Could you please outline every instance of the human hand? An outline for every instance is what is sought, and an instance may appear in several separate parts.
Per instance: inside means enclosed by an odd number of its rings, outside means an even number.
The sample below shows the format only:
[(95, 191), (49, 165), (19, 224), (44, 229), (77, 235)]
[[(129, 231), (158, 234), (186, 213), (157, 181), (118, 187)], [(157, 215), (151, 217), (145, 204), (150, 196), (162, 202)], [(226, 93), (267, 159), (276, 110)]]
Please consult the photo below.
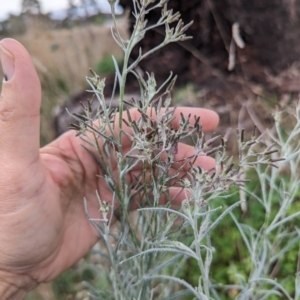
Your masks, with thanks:
[[(3, 84), (0, 102), (0, 218), (0, 299), (21, 299), (27, 292), (42, 282), (49, 282), (84, 256), (96, 242), (98, 238), (97, 233), (88, 220), (83, 207), (83, 197), (87, 198), (89, 202), (89, 212), (92, 217), (99, 217), (99, 206), (94, 194), (97, 189), (102, 199), (111, 199), (112, 195), (101, 178), (97, 177), (99, 170), (93, 158), (82, 148), (80, 139), (76, 138), (74, 132), (68, 132), (40, 150), (39, 138), (41, 90), (39, 80), (29, 55), (22, 45), (12, 39), (5, 39), (0, 42), (1, 61), (6, 80)], [(218, 116), (213, 112), (207, 110), (195, 108), (178, 108), (175, 114), (179, 119), (181, 111), (184, 115), (192, 113), (201, 117), (202, 124), (205, 131), (212, 130), (218, 124)], [(192, 147), (180, 143), (178, 154), (178, 160), (194, 153)], [(202, 156), (195, 163), (207, 169), (214, 166), (214, 159)], [(139, 119), (139, 113), (134, 110), (130, 113), (133, 119)], [(124, 143), (124, 151), (131, 145)]]

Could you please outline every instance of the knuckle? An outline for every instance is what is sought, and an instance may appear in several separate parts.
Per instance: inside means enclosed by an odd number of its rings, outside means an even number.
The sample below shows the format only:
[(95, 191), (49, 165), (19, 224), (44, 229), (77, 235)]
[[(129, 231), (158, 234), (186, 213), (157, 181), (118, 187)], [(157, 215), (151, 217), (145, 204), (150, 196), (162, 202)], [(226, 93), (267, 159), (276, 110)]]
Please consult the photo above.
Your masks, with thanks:
[(15, 116), (15, 112), (16, 110), (13, 106), (3, 102), (1, 98), (0, 100), (0, 120), (2, 123), (6, 123), (11, 121), (13, 120)]

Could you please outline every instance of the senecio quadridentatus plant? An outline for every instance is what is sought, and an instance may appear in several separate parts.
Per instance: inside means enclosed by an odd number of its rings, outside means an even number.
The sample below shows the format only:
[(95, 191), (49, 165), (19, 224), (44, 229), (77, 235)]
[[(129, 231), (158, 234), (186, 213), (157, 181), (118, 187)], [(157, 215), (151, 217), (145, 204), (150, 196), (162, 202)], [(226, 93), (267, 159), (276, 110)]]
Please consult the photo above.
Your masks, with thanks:
[[(133, 32), (128, 40), (123, 39), (119, 32), (114, 11), (115, 0), (110, 0), (114, 23), (112, 34), (116, 42), (124, 52), (124, 60), (121, 70), (113, 57), (116, 71), (115, 84), (110, 101), (104, 97), (105, 80), (92, 71), (92, 76), (86, 78), (99, 107), (95, 113), (90, 102), (83, 104), (84, 114), (72, 114), (76, 121), (71, 126), (84, 142), (83, 146), (94, 158), (114, 199), (101, 199), (97, 192), (101, 217), (93, 220), (88, 213), (88, 198), (84, 202), (87, 215), (101, 237), (101, 253), (106, 260), (102, 267), (107, 267), (108, 285), (101, 290), (91, 289), (92, 299), (144, 299), (226, 299), (226, 291), (233, 289), (237, 291), (235, 299), (300, 299), (300, 287), (299, 270), (295, 265), (295, 288), (293, 294), (285, 290), (284, 285), (270, 274), (273, 264), (289, 251), (291, 247), (300, 241), (300, 232), (294, 220), (299, 220), (300, 212), (288, 213), (295, 200), (299, 186), (300, 146), (300, 105), (294, 115), (295, 127), (289, 132), (284, 132), (280, 120), (283, 113), (277, 112), (275, 118), (275, 129), (258, 136), (254, 130), (249, 139), (242, 128), (237, 131), (238, 159), (229, 158), (226, 148), (228, 136), (213, 135), (207, 140), (202, 131), (201, 120), (198, 116), (181, 117), (179, 129), (175, 130), (171, 125), (175, 109), (171, 107), (171, 93), (176, 77), (172, 75), (158, 88), (153, 74), (148, 74), (146, 79), (135, 70), (139, 62), (155, 51), (170, 43), (190, 39), (185, 33), (192, 23), (184, 25), (179, 14), (167, 8), (168, 0), (133, 0), (135, 23)], [(223, 219), (232, 216), (248, 250), (252, 268), (248, 275), (236, 274), (235, 284), (222, 285), (215, 282), (210, 270), (213, 257), (220, 255), (213, 246), (210, 234)], [(234, 212), (247, 197), (260, 202), (266, 216), (264, 225), (258, 230), (238, 222)], [(130, 53), (148, 31), (165, 25), (165, 37), (161, 44), (145, 54), (141, 48), (135, 61), (129, 61)], [(195, 146), (195, 155), (186, 158), (180, 169), (172, 173), (168, 172), (175, 163), (178, 141), (187, 140)], [(197, 262), (199, 277), (198, 286), (193, 286), (180, 277), (182, 269), (188, 258)], [(140, 86), (140, 97), (129, 102), (124, 100), (126, 80), (129, 73), (134, 75)], [(171, 196), (169, 190), (175, 184), (185, 189), (186, 197), (178, 210), (171, 208)], [(260, 196), (247, 190), (247, 175), (244, 170), (254, 169), (260, 181)], [(217, 165), (211, 171), (194, 166), (195, 157), (205, 154), (214, 157)], [(233, 187), (245, 192), (246, 197), (229, 206), (225, 201), (234, 194)], [(147, 25), (147, 15), (150, 11), (161, 8), (161, 16), (156, 24)], [(125, 175), (138, 164), (143, 164), (142, 172), (129, 182)], [(274, 193), (280, 196), (280, 208), (275, 216), (271, 216)], [(134, 216), (130, 216), (129, 209), (137, 195), (142, 199)], [(122, 147), (122, 139), (125, 134), (131, 140), (131, 148), (124, 154)], [(130, 111), (124, 107), (137, 109), (141, 116), (137, 121), (131, 118)], [(111, 106), (117, 87), (119, 100), (118, 110)], [(118, 182), (114, 180), (112, 161), (117, 162)], [(222, 206), (216, 207), (213, 202), (217, 198), (224, 198)], [(279, 180), (282, 173), (289, 174), (290, 181)], [(163, 194), (166, 201), (165, 206), (158, 203)], [(122, 130), (123, 125), (131, 129), (131, 135)], [(118, 222), (112, 226), (112, 217), (117, 217)], [(115, 126), (121, 129), (115, 134)], [(96, 149), (96, 155), (89, 147)], [(114, 208), (118, 201), (118, 209)]]

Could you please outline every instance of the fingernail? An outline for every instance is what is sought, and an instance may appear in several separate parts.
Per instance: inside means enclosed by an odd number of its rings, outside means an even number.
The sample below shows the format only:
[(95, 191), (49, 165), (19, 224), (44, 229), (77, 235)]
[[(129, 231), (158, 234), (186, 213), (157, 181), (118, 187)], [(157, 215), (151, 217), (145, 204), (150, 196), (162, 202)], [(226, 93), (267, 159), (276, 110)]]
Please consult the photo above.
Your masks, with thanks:
[(9, 52), (2, 46), (0, 44), (0, 57), (2, 68), (4, 75), (4, 81), (9, 81), (12, 77), (14, 73), (15, 65), (14, 59), (13, 55)]

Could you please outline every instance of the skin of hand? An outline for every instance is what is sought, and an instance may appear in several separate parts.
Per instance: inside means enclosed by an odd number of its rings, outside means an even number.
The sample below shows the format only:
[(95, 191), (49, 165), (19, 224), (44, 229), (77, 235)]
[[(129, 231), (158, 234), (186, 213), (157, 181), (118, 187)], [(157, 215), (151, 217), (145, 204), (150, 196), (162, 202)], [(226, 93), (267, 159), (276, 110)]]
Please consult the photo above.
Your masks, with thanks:
[[(22, 45), (13, 39), (5, 39), (0, 42), (0, 54), (2, 66), (5, 77), (0, 98), (0, 251), (0, 299), (22, 299), (28, 291), (36, 287), (39, 283), (48, 282), (52, 280), (83, 257), (98, 240), (98, 235), (86, 217), (83, 204), (84, 196), (88, 199), (89, 212), (92, 217), (99, 218), (99, 206), (95, 196), (95, 189), (99, 192), (101, 199), (109, 201), (112, 196), (103, 179), (96, 176), (100, 172), (94, 160), (81, 145), (82, 141), (71, 131), (66, 133), (48, 145), (40, 149), (39, 139), (41, 92), (40, 82), (30, 57), (28, 53)], [(197, 108), (178, 108), (175, 113), (178, 118), (174, 122), (174, 127), (178, 126), (178, 120), (180, 111), (186, 116), (190, 113), (201, 117), (202, 124), (205, 131), (213, 130), (217, 125), (219, 120), (217, 114), (208, 110)], [(180, 143), (176, 159), (181, 159), (195, 153), (193, 148)], [(212, 158), (202, 156), (197, 160), (197, 164), (207, 169), (215, 166)], [(139, 119), (139, 113), (132, 109), (131, 114), (133, 119)], [(124, 151), (130, 147), (129, 141), (124, 141), (123, 146)]]

